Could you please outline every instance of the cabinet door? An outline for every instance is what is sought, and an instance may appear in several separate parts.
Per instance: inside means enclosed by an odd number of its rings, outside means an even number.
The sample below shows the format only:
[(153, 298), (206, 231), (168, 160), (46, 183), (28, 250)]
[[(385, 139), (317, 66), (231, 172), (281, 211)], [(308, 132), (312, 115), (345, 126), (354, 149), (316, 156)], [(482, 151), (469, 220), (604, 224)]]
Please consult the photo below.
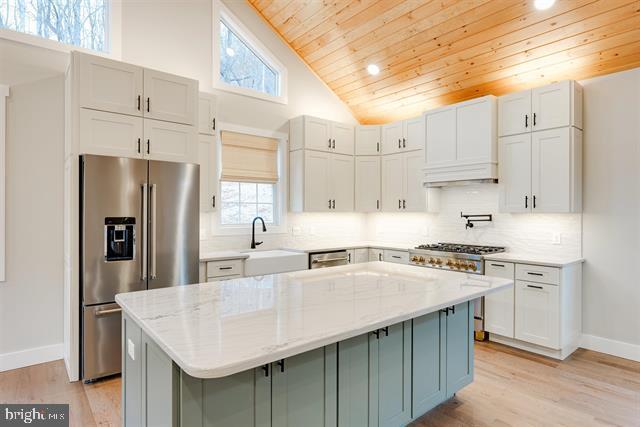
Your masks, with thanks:
[(537, 131), (566, 126), (570, 126), (571, 122), (571, 81), (564, 81), (537, 88), (532, 90), (533, 130)]
[(349, 212), (354, 211), (354, 157), (349, 155), (331, 154), (330, 175), (330, 198), (333, 199), (332, 206), (332, 211)]
[(355, 212), (377, 212), (380, 208), (380, 187), (381, 183), (380, 156), (355, 156)]
[(413, 345), (412, 350), (412, 418), (416, 418), (430, 410), (445, 400), (446, 390), (446, 316), (439, 311), (413, 319), (412, 326)]
[(424, 151), (412, 151), (404, 154), (404, 169), (403, 186), (404, 192), (402, 210), (409, 212), (424, 212), (426, 209), (426, 190), (422, 184), (423, 179), (424, 155)]
[(381, 126), (365, 126), (357, 126), (355, 130), (355, 155), (376, 155), (380, 153), (381, 131)]
[(200, 165), (200, 208), (201, 212), (210, 212), (215, 210), (218, 202), (217, 197), (218, 180), (217, 173), (217, 165), (215, 136), (200, 134), (198, 138), (198, 162)]
[(455, 306), (455, 311), (450, 313), (446, 317), (447, 326), (446, 327), (446, 391), (447, 398), (473, 381), (473, 344), (474, 320), (472, 307), (470, 307), (473, 302), (465, 302)]
[(373, 336), (369, 334), (364, 334), (338, 343), (338, 426), (368, 427), (372, 425), (369, 420), (370, 408), (369, 390), (370, 386), (370, 368), (369, 341)]
[(79, 103), (81, 107), (137, 116), (142, 116), (143, 76), (143, 68), (97, 56), (78, 53), (74, 53), (74, 57), (78, 59), (79, 73)]
[(425, 119), (422, 115), (421, 116), (403, 121), (403, 150), (424, 150), (425, 146)]
[(148, 118), (191, 125), (196, 125), (196, 110), (198, 103), (198, 85), (197, 81), (154, 70), (144, 69), (144, 116)]
[(369, 261), (369, 250), (365, 248), (361, 248), (359, 249), (355, 249), (355, 262), (358, 263), (364, 263)]
[(513, 93), (498, 97), (498, 133), (500, 137), (519, 134), (531, 131), (533, 124), (532, 114), (531, 111), (532, 107), (531, 90), (527, 90), (519, 92)]
[(404, 153), (386, 155), (381, 157), (381, 188), (382, 210), (389, 212), (400, 211), (402, 208), (402, 201), (404, 193)]
[(311, 212), (326, 212), (330, 211), (330, 196), (329, 192), (330, 170), (330, 164), (331, 154), (327, 153), (305, 150), (304, 175), (305, 173), (304, 188), (304, 211)]
[(201, 93), (199, 97), (198, 112), (198, 132), (201, 134), (214, 135), (215, 127), (215, 120), (217, 104), (216, 105), (217, 100), (216, 96), (208, 93)]
[(388, 154), (397, 153), (402, 151), (403, 126), (403, 122), (401, 121), (389, 124), (382, 126), (382, 154)]
[[(493, 293), (485, 296), (485, 328), (488, 332), (511, 338), (515, 337), (514, 335), (515, 292), (513, 286), (512, 288)], [(485, 263), (485, 275), (505, 278), (514, 280), (514, 264), (487, 260)]]
[(296, 427), (300, 426), (315, 427), (327, 427), (336, 425), (337, 415), (337, 380), (337, 351), (335, 344), (285, 359), (283, 367), (273, 362), (272, 397), (272, 427)]
[(331, 136), (334, 141), (334, 147), (332, 151), (336, 153), (353, 156), (354, 152), (355, 134), (353, 126), (332, 122), (331, 125)]
[(532, 138), (532, 178), (533, 212), (562, 213), (571, 211), (571, 128), (567, 127), (538, 132), (534, 132)]
[(80, 150), (81, 154), (92, 154), (140, 158), (142, 157), (143, 119), (139, 117), (104, 112), (80, 108), (80, 115), (79, 134)]
[(515, 338), (527, 342), (554, 349), (559, 349), (559, 336), (560, 332), (559, 313), (559, 286), (517, 280), (515, 284)]
[(449, 107), (448, 108), (440, 109), (426, 114), (426, 139), (425, 143), (426, 149), (426, 167), (434, 167), (446, 165), (456, 161), (456, 107)]
[(179, 162), (197, 162), (197, 140), (196, 129), (192, 126), (155, 120), (144, 119), (145, 158), (153, 160), (161, 160)]
[(384, 251), (382, 249), (372, 248), (370, 249), (369, 250), (369, 261), (383, 261), (383, 253)]
[(387, 332), (381, 329), (377, 341), (377, 352), (371, 352), (378, 356), (372, 365), (377, 373), (378, 411), (378, 426), (405, 426), (411, 419), (411, 323), (409, 321), (389, 326)]
[(501, 189), (500, 196), (500, 208), (502, 212), (529, 212), (532, 208), (531, 186), (532, 184), (531, 167), (532, 155), (531, 134), (527, 133), (500, 138), (499, 143), (499, 181)]
[(466, 164), (471, 164), (497, 162), (497, 142), (496, 129), (495, 98), (491, 97), (484, 97), (479, 99), (463, 103), (456, 110), (456, 157), (458, 162)]
[(308, 149), (324, 151), (331, 151), (331, 123), (326, 120), (308, 116), (304, 116), (304, 148)]

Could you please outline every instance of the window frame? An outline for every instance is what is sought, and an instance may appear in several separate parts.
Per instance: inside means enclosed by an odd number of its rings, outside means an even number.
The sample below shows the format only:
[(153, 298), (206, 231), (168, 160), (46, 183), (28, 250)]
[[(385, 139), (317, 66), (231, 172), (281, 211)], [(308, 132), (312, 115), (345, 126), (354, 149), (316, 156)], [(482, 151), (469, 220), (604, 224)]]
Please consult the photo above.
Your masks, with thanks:
[(117, 1), (108, 0), (108, 11), (107, 22), (105, 29), (106, 44), (108, 48), (106, 52), (102, 52), (41, 37), (36, 35), (13, 30), (6, 28), (0, 28), (0, 39), (4, 39), (61, 52), (68, 53), (75, 51), (96, 55), (120, 61), (122, 49), (122, 40), (121, 36), (122, 32), (122, 3)]
[[(282, 62), (278, 60), (275, 56), (220, 0), (212, 0), (213, 20), (212, 30), (213, 52), (212, 76), (213, 88), (242, 95), (282, 104), (288, 104), (288, 74), (287, 69)], [(233, 85), (225, 82), (220, 78), (220, 23), (221, 21), (269, 67), (274, 69), (278, 75), (278, 81), (279, 95), (275, 96), (262, 92), (256, 90)]]
[[(222, 155), (221, 132), (226, 131), (242, 133), (271, 138), (278, 140), (278, 148), (277, 155), (279, 180), (275, 183), (274, 196), (275, 205), (274, 210), (274, 220), (278, 222), (267, 226), (267, 233), (264, 233), (260, 230), (258, 234), (283, 234), (287, 234), (288, 192), (288, 135), (280, 132), (250, 127), (223, 122), (218, 122), (215, 138), (216, 162), (215, 168), (217, 189), (217, 194), (220, 194), (222, 180), (220, 178)], [(221, 205), (209, 214), (209, 230), (205, 234), (210, 237), (248, 235), (251, 231), (251, 224), (225, 225), (221, 223)]]

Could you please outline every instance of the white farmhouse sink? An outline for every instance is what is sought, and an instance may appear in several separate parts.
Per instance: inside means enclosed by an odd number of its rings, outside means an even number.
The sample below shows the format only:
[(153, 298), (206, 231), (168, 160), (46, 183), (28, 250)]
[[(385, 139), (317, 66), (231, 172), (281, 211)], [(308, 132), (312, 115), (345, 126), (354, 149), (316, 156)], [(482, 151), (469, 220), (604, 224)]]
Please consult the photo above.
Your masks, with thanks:
[(244, 264), (244, 270), (245, 276), (255, 276), (302, 270), (308, 269), (308, 254), (298, 252), (282, 250), (265, 250), (263, 251), (251, 251), (243, 252), (249, 255)]

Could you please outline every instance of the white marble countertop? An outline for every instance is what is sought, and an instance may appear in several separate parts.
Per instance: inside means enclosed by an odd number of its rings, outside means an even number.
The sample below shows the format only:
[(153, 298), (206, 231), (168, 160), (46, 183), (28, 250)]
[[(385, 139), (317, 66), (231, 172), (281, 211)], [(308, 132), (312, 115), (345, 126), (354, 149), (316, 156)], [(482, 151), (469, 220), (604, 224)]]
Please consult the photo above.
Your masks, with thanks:
[(367, 263), (194, 285), (164, 288), (116, 295), (116, 302), (187, 374), (201, 378), (214, 378), (226, 376), (327, 345), (485, 295), (513, 285), (513, 280), (380, 262)]
[(562, 267), (577, 263), (582, 263), (585, 259), (578, 257), (555, 256), (528, 254), (505, 252), (483, 256), (485, 260), (489, 260), (498, 261), (519, 263), (537, 265), (556, 267)]
[(213, 251), (200, 253), (200, 262), (216, 261), (238, 259), (248, 259), (250, 254), (232, 250), (221, 250), (219, 251)]

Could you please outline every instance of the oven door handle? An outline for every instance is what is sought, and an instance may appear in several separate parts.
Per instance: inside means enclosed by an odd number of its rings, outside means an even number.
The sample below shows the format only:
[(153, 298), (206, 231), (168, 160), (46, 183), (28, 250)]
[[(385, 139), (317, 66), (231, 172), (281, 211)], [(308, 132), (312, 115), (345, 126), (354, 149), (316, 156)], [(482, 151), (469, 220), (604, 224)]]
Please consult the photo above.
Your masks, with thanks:
[(339, 261), (347, 261), (348, 259), (348, 257), (341, 257), (339, 258), (334, 258), (320, 259), (316, 259), (312, 260), (313, 265), (314, 264), (319, 263), (323, 263)]

